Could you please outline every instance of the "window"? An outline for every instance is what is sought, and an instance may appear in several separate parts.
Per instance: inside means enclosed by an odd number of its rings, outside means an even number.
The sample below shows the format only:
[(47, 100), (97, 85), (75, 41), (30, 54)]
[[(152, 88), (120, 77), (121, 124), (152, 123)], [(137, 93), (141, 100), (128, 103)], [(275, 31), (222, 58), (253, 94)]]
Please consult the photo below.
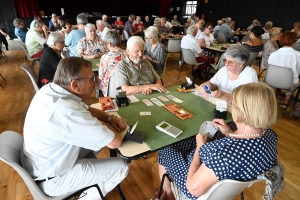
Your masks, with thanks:
[(197, 1), (187, 1), (185, 7), (184, 12), (185, 12), (183, 17), (185, 18), (189, 18), (188, 17), (195, 14), (196, 13), (197, 5)]

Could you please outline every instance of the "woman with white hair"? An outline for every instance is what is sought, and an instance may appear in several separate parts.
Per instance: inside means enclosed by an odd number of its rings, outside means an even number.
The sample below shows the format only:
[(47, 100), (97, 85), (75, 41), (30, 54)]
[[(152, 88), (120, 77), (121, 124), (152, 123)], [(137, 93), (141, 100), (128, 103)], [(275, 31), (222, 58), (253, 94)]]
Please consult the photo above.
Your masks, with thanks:
[(104, 53), (108, 51), (108, 50), (105, 43), (96, 35), (96, 29), (94, 24), (91, 24), (89, 23), (85, 25), (84, 30), (85, 28), (86, 37), (83, 38), (78, 42), (76, 50), (78, 55), (82, 56), (85, 59), (89, 59), (100, 58)]
[(39, 87), (41, 87), (47, 84), (53, 80), (55, 72), (56, 72), (57, 66), (59, 62), (62, 58), (61, 53), (65, 45), (65, 38), (63, 34), (59, 32), (54, 32), (49, 35), (47, 42), (48, 47), (46, 47), (43, 51), (43, 53), (40, 59), (39, 76), (38, 83)]
[(166, 58), (166, 54), (164, 50), (164, 46), (159, 41), (158, 31), (157, 27), (153, 26), (151, 26), (147, 28), (145, 32), (146, 40), (147, 38), (148, 42), (146, 45), (145, 53), (144, 54), (144, 58), (151, 62), (152, 65), (158, 75), (161, 75), (163, 71), (164, 63)]

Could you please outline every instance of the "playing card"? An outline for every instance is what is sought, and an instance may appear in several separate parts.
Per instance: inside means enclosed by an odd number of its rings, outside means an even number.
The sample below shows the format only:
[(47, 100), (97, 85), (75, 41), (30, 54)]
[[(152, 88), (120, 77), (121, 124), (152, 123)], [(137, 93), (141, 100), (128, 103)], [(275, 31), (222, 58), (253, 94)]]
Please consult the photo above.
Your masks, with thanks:
[(140, 111), (140, 115), (143, 116), (151, 115), (151, 112), (142, 111), (141, 113)]
[(166, 97), (162, 96), (158, 96), (157, 98), (163, 101), (169, 101)]
[(212, 124), (214, 123), (210, 121), (208, 121), (204, 122), (200, 127), (199, 132), (203, 137), (207, 132), (209, 135), (210, 140), (215, 134), (218, 130), (218, 128)]
[(151, 101), (147, 99), (143, 99), (142, 101), (148, 106), (153, 106), (154, 105)]
[(164, 104), (156, 98), (151, 98), (150, 100), (155, 104), (160, 107), (164, 106)]

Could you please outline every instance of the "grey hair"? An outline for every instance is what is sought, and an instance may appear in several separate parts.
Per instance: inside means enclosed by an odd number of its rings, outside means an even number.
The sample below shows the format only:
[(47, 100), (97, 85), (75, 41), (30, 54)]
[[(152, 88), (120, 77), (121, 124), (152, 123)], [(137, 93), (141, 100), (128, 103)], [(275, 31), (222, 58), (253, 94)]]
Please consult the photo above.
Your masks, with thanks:
[(87, 67), (92, 68), (92, 65), (90, 61), (77, 57), (69, 57), (62, 59), (58, 64), (57, 69), (54, 76), (53, 82), (58, 85), (63, 87), (67, 87), (71, 85), (72, 80), (80, 78), (80, 72), (82, 68)]
[(154, 21), (155, 26), (157, 23), (161, 22), (161, 19), (159, 18), (155, 18)]
[(85, 31), (87, 31), (89, 29), (94, 29), (95, 31), (96, 28), (94, 24), (89, 23), (84, 26)]
[(218, 20), (217, 23), (219, 25), (220, 25), (224, 22), (222, 20)]
[(97, 19), (96, 24), (98, 23), (100, 25), (105, 26), (105, 22), (102, 20), (98, 20)]
[(244, 45), (232, 45), (234, 46), (230, 46), (224, 54), (225, 57), (229, 57), (234, 59), (235, 60), (239, 63), (243, 63), (245, 64), (248, 60), (250, 56), (250, 53), (248, 48), (243, 46)]
[(85, 14), (79, 14), (76, 19), (77, 23), (79, 24), (86, 25), (88, 22), (87, 18)]
[(136, 20), (141, 19), (141, 17), (140, 16), (136, 16)]
[(110, 43), (113, 47), (120, 46), (120, 36), (118, 32), (111, 30), (113, 31), (108, 31), (105, 36), (104, 39), (104, 40), (106, 43)]
[(34, 26), (35, 27), (41, 27), (45, 24), (44, 23), (39, 21), (35, 21)]
[(135, 15), (131, 14), (130, 14), (128, 18), (129, 20), (134, 19)]
[(192, 25), (190, 26), (189, 26), (186, 32), (188, 34), (193, 35), (194, 31), (198, 30), (198, 27), (196, 25)]
[(159, 32), (157, 27), (155, 26), (151, 26), (149, 27), (145, 30), (145, 36), (148, 37), (150, 36), (156, 39), (157, 41)]
[(141, 37), (137, 36), (133, 36), (129, 38), (127, 42), (127, 50), (131, 50), (134, 46), (134, 45), (139, 44), (143, 44), (145, 47), (145, 43)]
[(22, 19), (16, 18), (17, 19), (14, 19), (13, 24), (14, 26), (18, 26), (24, 21)]
[(231, 18), (230, 17), (226, 17), (228, 18), (225, 18), (225, 23), (231, 22)]
[(59, 42), (64, 42), (65, 40), (65, 38), (63, 34), (59, 32), (51, 32), (49, 35), (49, 36), (47, 40), (47, 45), (50, 46), (54, 46), (56, 42), (61, 43)]

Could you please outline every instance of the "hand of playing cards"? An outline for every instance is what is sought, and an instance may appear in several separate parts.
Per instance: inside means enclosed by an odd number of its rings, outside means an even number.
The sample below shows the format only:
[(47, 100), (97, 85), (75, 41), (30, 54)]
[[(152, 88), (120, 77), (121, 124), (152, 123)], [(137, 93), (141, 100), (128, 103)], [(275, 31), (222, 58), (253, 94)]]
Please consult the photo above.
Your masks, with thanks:
[(203, 136), (207, 133), (209, 134), (209, 138), (212, 139), (215, 134), (218, 130), (219, 129), (215, 126), (214, 126), (213, 122), (209, 121), (205, 121), (207, 122), (202, 123), (201, 127), (200, 125), (199, 134), (201, 134)]

